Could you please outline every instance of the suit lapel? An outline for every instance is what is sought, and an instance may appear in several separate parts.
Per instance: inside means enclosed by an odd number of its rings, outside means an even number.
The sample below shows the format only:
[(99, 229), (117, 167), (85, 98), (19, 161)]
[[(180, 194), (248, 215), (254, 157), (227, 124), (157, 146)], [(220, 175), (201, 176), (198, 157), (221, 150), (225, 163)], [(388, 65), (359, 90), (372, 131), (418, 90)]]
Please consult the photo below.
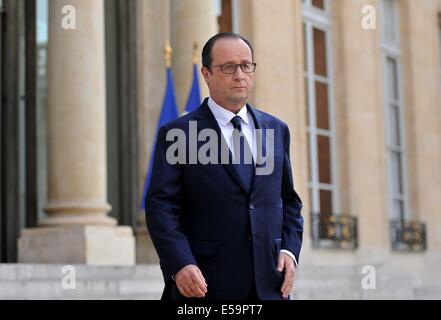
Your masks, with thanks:
[[(247, 104), (248, 111), (249, 111), (254, 121), (255, 129), (260, 129), (262, 134), (258, 135), (256, 130), (255, 132), (256, 146), (257, 150), (254, 151), (257, 155), (256, 165), (256, 169), (263, 166), (264, 164), (262, 157), (266, 156), (266, 129), (268, 129), (268, 121), (263, 119), (263, 114), (249, 105)], [(255, 189), (261, 181), (264, 175), (255, 175), (254, 177), (253, 184), (251, 190)], [(258, 149), (261, 147), (261, 150)]]
[[(232, 156), (231, 152), (229, 149), (218, 124), (214, 116), (209, 108), (207, 103), (208, 97), (195, 112), (194, 119), (198, 121), (198, 135), (201, 130), (206, 129), (213, 129), (216, 131), (217, 137), (221, 137), (218, 141), (218, 147), (215, 151), (217, 154), (218, 163), (222, 165), (227, 171), (230, 175), (242, 188), (246, 193), (250, 193), (242, 181), (236, 170), (231, 162)], [(229, 154), (229, 160), (227, 164), (222, 163), (221, 154), (220, 150), (223, 142), (226, 147)]]

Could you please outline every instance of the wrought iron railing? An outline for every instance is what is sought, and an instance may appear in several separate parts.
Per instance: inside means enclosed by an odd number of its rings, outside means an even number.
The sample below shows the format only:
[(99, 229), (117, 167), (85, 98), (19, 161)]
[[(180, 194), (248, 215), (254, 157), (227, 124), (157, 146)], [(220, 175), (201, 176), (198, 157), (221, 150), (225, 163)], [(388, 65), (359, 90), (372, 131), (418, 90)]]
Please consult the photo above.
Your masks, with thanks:
[(336, 215), (324, 213), (311, 213), (311, 230), (313, 247), (320, 248), (356, 249), (358, 247), (357, 218), (353, 216), (345, 215)]
[(418, 221), (402, 220), (390, 220), (390, 230), (392, 250), (397, 251), (425, 251), (427, 247), (426, 240), (426, 225), (423, 223)]

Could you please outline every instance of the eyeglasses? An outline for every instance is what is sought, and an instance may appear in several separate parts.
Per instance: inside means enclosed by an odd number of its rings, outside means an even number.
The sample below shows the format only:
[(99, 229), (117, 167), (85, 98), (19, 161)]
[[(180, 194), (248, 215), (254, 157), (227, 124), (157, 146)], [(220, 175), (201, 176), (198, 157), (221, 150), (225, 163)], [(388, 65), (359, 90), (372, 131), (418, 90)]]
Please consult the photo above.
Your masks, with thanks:
[(221, 71), (226, 74), (232, 74), (236, 73), (238, 67), (240, 66), (241, 70), (245, 73), (254, 73), (257, 65), (256, 63), (245, 63), (239, 64), (225, 63), (227, 64), (217, 65), (211, 65), (211, 67), (220, 67)]

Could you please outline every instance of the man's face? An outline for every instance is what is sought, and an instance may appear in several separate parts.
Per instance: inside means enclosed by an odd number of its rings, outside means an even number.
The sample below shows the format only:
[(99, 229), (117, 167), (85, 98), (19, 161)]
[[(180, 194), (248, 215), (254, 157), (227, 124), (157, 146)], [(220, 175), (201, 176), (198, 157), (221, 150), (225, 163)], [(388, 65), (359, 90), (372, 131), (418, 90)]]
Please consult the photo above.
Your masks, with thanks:
[[(222, 72), (220, 67), (211, 67), (211, 71), (204, 67), (201, 70), (209, 89), (210, 95), (216, 103), (234, 112), (236, 112), (246, 104), (249, 94), (253, 88), (254, 80), (254, 73), (244, 73), (239, 66), (234, 74), (226, 74)], [(211, 52), (212, 60), (212, 65), (235, 64), (252, 63), (252, 54), (250, 49), (246, 43), (240, 39), (219, 39), (214, 45)]]

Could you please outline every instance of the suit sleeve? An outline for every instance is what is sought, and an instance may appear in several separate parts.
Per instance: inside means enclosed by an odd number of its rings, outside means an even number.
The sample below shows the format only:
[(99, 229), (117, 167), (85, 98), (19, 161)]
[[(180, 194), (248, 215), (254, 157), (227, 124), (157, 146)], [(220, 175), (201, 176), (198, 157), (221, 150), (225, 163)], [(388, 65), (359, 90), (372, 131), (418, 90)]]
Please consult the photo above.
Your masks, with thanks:
[(283, 215), (283, 231), (281, 248), (289, 251), (294, 254), (296, 262), (299, 262), (299, 257), (302, 243), (303, 229), (303, 219), (301, 215), (302, 202), (294, 187), (290, 157), (290, 133), (288, 128), (285, 124), (284, 137), (284, 158), (283, 162), (282, 185)]
[(166, 141), (167, 127), (163, 126), (159, 131), (155, 149), (154, 160), (149, 187), (145, 201), (145, 211), (147, 227), (151, 238), (160, 259), (166, 279), (170, 279), (172, 275), (176, 273), (183, 267), (189, 264), (196, 264), (196, 261), (191, 251), (187, 238), (183, 233), (180, 227), (179, 221), (179, 217), (181, 213), (181, 164), (169, 164), (166, 158), (167, 148), (174, 142)]

